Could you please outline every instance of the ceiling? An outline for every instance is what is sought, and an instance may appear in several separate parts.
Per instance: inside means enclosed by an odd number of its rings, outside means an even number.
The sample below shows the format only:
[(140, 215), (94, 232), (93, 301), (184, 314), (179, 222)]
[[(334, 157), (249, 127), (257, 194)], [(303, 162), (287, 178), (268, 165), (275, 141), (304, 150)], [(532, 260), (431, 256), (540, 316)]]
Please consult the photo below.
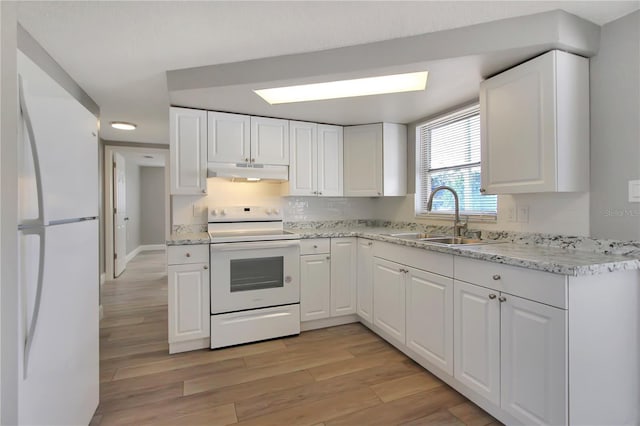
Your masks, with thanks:
[[(101, 107), (101, 137), (108, 140), (156, 143), (168, 143), (168, 107), (170, 100), (165, 71), (236, 62), (252, 59), (316, 51), (422, 34), (557, 9), (561, 9), (600, 25), (639, 9), (640, 1), (388, 1), (264, 2), (170, 1), (110, 2), (106, 1), (38, 2), (18, 2), (18, 21), (82, 87)], [(369, 112), (349, 118), (366, 122), (385, 120), (406, 122), (408, 115), (400, 113), (403, 109), (418, 117), (428, 114), (396, 94), (335, 102), (330, 107), (344, 112), (361, 110), (366, 106)], [(251, 101), (229, 87), (222, 87), (218, 109), (249, 113)], [(118, 120), (136, 122), (139, 128), (132, 132), (117, 131), (104, 124)], [(448, 92), (444, 85), (438, 88), (438, 78), (431, 73), (428, 90), (440, 91), (445, 98)], [(182, 101), (197, 107), (204, 94), (196, 90)], [(434, 64), (449, 71), (453, 62)], [(460, 66), (474, 58), (459, 58)], [(277, 110), (262, 115), (278, 116)]]
[(165, 156), (155, 153), (150, 153), (144, 150), (138, 151), (128, 149), (120, 150), (115, 149), (115, 152), (119, 152), (125, 159), (129, 163), (135, 164), (140, 167), (165, 167)]

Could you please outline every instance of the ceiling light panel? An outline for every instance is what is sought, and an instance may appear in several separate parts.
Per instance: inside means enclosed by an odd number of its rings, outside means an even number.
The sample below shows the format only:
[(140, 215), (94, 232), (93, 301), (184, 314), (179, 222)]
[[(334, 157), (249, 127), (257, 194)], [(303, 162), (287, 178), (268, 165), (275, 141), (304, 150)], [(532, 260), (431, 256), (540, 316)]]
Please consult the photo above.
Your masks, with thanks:
[(372, 77), (302, 85), (255, 90), (253, 91), (271, 105), (278, 104), (343, 98), (376, 95), (381, 94), (406, 92), (424, 90), (426, 86), (428, 71)]

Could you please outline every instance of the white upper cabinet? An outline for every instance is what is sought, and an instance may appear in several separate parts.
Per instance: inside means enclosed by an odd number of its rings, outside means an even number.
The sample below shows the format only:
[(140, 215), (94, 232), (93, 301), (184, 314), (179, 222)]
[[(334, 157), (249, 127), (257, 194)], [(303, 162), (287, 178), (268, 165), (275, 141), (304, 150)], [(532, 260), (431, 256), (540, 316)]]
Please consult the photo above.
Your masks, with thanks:
[(407, 134), (406, 126), (397, 124), (385, 123), (356, 126), (349, 126), (344, 128), (344, 196), (401, 196), (406, 195), (406, 176)]
[(289, 165), (289, 120), (261, 117), (255, 117), (250, 117), (251, 129), (250, 143), (251, 147), (250, 163), (276, 165)]
[(232, 163), (249, 162), (250, 158), (250, 116), (244, 115), (210, 111), (207, 113), (208, 125), (208, 162)]
[(341, 126), (321, 125), (314, 123), (291, 121), (289, 125), (290, 143), (290, 173), (288, 186), (284, 191), (284, 195), (319, 196), (342, 196), (343, 192), (343, 135)]
[(589, 183), (589, 65), (588, 59), (561, 51), (551, 51), (486, 80), (480, 84), (481, 131), (482, 143), (482, 190), (489, 194), (588, 191)]
[(189, 195), (206, 194), (207, 132), (207, 111), (170, 107), (170, 161), (171, 195)]
[(319, 196), (343, 196), (343, 129), (341, 126), (325, 125), (318, 125), (317, 136), (317, 190)]

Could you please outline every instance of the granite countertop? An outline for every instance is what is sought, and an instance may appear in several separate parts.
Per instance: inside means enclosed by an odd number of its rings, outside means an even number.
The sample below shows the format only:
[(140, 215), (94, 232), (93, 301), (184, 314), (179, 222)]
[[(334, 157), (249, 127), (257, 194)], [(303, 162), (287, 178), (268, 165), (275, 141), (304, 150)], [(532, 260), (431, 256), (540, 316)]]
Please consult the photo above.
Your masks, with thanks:
[(167, 246), (178, 245), (186, 245), (205, 244), (209, 244), (210, 242), (209, 234), (206, 232), (174, 232), (166, 242)]
[[(483, 245), (451, 246), (429, 244), (424, 242), (393, 237), (384, 234), (407, 232), (415, 232), (415, 230), (392, 229), (384, 227), (334, 227), (317, 229), (308, 228), (298, 229), (286, 229), (299, 235), (304, 239), (312, 238), (360, 237), (443, 253), (457, 255), (487, 261), (558, 274), (573, 276), (585, 276), (625, 270), (640, 270), (640, 258), (613, 254), (606, 254), (582, 250), (548, 247), (543, 245), (507, 242), (492, 243)], [(174, 232), (167, 241), (167, 245), (181, 245), (208, 244), (210, 240), (207, 232)]]
[(290, 229), (304, 238), (318, 238), (355, 236), (443, 253), (457, 255), (482, 260), (558, 274), (573, 276), (585, 276), (625, 270), (640, 270), (640, 259), (628, 256), (598, 253), (586, 251), (542, 246), (541, 245), (504, 242), (481, 245), (455, 246), (436, 245), (414, 240), (405, 240), (384, 234), (416, 231), (382, 228), (340, 228), (335, 229)]

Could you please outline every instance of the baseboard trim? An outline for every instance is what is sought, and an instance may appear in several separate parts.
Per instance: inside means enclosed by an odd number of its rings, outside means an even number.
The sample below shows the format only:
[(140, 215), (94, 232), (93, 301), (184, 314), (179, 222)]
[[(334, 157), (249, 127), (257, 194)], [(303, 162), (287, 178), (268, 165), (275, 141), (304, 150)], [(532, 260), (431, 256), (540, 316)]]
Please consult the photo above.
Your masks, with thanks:
[(127, 264), (137, 255), (141, 252), (144, 251), (165, 250), (167, 245), (163, 244), (152, 244), (150, 245), (141, 245), (139, 246), (128, 254), (127, 254), (126, 258), (126, 262)]
[(330, 327), (353, 323), (360, 321), (356, 314), (342, 316), (302, 322), (300, 327), (301, 331), (308, 331), (317, 329)]
[(104, 311), (103, 306), (101, 303), (99, 306), (99, 318), (101, 321), (104, 317)]
[(211, 341), (209, 337), (204, 338), (187, 341), (181, 342), (169, 343), (169, 353), (172, 354), (189, 351), (207, 348), (210, 348), (210, 343)]

